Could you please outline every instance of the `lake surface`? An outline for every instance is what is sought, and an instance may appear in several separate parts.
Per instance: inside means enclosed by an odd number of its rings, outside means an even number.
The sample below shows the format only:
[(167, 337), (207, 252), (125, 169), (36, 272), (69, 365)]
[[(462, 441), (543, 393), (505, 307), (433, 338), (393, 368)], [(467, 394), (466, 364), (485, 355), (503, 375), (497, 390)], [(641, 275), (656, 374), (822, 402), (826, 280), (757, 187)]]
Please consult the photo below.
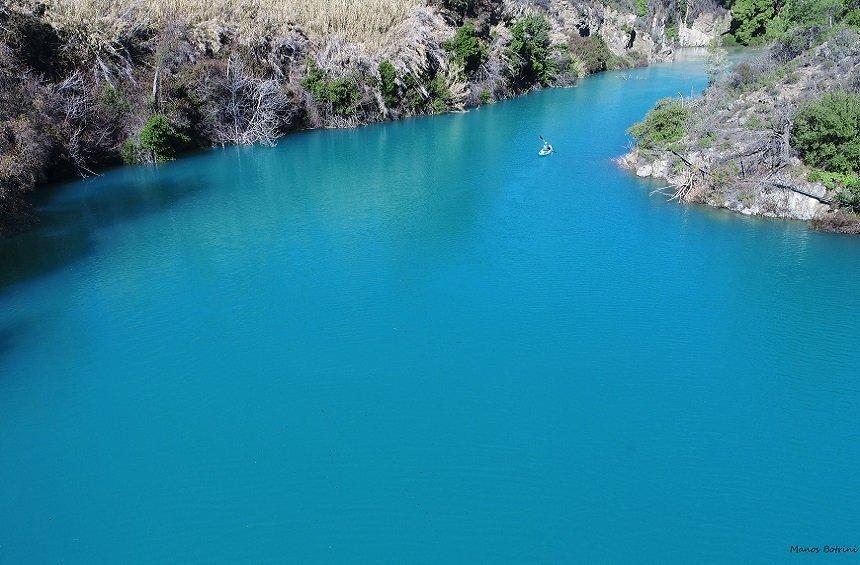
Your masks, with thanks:
[[(706, 81), (700, 61), (590, 77), (576, 88), (551, 90), (463, 113), (349, 130), (292, 134), (275, 148), (231, 148), (202, 153), (159, 168), (125, 168), (56, 189), (42, 206), (42, 227), (0, 246), (0, 563), (253, 562), (610, 562), (614, 563), (779, 562), (790, 559), (789, 545), (860, 545), (860, 328), (860, 239), (809, 232), (802, 223), (750, 219), (715, 210), (680, 206), (648, 194), (655, 186), (617, 169), (611, 159), (625, 152), (625, 129), (661, 97), (700, 90)], [(539, 159), (539, 133), (551, 139), (558, 153)]]

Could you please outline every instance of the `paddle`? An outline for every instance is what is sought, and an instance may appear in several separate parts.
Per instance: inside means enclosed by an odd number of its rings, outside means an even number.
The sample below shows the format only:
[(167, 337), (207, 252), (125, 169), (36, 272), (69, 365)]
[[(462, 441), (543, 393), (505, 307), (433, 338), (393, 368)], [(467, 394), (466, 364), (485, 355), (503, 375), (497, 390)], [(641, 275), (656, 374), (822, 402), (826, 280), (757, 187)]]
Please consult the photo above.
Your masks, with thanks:
[(549, 146), (554, 154), (555, 150), (549, 142), (541, 135), (539, 135), (540, 140), (546, 145), (550, 145)]

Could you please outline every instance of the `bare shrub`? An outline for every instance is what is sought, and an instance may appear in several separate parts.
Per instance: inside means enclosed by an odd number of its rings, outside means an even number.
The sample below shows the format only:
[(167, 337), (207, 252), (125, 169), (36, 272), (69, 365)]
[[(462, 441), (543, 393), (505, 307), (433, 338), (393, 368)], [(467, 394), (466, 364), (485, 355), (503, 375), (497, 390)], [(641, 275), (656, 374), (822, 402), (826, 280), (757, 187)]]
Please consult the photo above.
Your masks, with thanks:
[(284, 91), (280, 82), (273, 78), (261, 78), (252, 74), (238, 55), (232, 54), (224, 65), (211, 65), (204, 75), (198, 88), (198, 94), (205, 103), (205, 120), (209, 136), (213, 143), (222, 145), (231, 144), (245, 145), (259, 143), (272, 146), (278, 137), (289, 127), (295, 116), (295, 106), (290, 104), (290, 96)]

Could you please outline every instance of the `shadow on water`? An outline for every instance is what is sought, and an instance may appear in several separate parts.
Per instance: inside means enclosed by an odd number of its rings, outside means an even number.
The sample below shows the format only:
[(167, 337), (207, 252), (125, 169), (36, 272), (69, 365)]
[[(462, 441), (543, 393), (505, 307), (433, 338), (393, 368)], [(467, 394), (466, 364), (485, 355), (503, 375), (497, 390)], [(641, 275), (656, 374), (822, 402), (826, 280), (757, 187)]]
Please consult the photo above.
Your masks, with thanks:
[(48, 189), (36, 201), (36, 211), (39, 221), (32, 230), (0, 242), (0, 293), (5, 292), (15, 285), (37, 279), (74, 264), (91, 253), (96, 243), (95, 233), (100, 229), (160, 212), (205, 189), (205, 182), (182, 182), (168, 179), (157, 170), (135, 169), (116, 170), (101, 177)]

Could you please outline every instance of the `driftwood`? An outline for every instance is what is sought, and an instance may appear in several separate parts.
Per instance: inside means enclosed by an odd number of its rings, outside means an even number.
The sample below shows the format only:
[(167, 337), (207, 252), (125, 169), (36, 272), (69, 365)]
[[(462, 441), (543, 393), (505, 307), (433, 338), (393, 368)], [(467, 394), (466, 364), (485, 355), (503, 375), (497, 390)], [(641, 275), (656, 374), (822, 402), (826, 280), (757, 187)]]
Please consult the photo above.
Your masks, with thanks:
[(694, 164), (674, 150), (670, 149), (669, 151), (685, 163), (691, 168), (700, 171), (703, 176), (704, 177), (711, 175), (709, 172)]

